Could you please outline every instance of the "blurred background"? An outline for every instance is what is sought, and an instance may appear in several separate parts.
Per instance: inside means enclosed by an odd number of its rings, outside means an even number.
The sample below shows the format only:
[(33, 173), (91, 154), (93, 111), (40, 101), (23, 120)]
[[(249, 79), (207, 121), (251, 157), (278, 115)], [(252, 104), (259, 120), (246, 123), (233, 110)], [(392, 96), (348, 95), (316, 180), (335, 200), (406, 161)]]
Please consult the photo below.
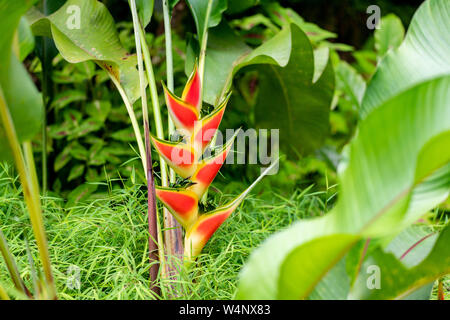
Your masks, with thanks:
[[(327, 190), (336, 184), (336, 170), (342, 149), (352, 136), (357, 122), (357, 102), (353, 96), (356, 91), (361, 98), (379, 59), (385, 52), (375, 46), (374, 31), (365, 27), (369, 15), (366, 11), (368, 6), (375, 4), (381, 8), (381, 16), (389, 16), (395, 27), (391, 32), (401, 35), (401, 40), (414, 12), (422, 1), (418, 0), (379, 1), (367, 0), (288, 0), (284, 1), (254, 0), (237, 1), (230, 0), (224, 19), (248, 46), (255, 47), (272, 37), (285, 26), (279, 18), (282, 11), (299, 24), (309, 37), (314, 49), (328, 47), (335, 72), (335, 83), (336, 89), (331, 108), (329, 133), (320, 149), (297, 157), (287, 154), (282, 158), (280, 172), (258, 188), (263, 189), (274, 188), (281, 194), (290, 195), (296, 190)], [(67, 206), (73, 205), (74, 201), (100, 196), (109, 189), (118, 188), (142, 181), (143, 175), (135, 148), (134, 136), (125, 107), (105, 72), (91, 62), (74, 65), (68, 63), (55, 53), (52, 63), (52, 74), (50, 85), (53, 98), (47, 112), (49, 187), (54, 194), (69, 199)], [(258, 94), (258, 76), (252, 69), (245, 69), (236, 76), (233, 85), (233, 95), (220, 128), (253, 128)], [(172, 20), (176, 93), (180, 93), (187, 78), (185, 70), (187, 42), (195, 35), (195, 24), (185, 2), (180, 0), (174, 8)], [(161, 2), (155, 1), (155, 12), (147, 29), (147, 40), (150, 46), (158, 85), (166, 79), (164, 36)], [(230, 193), (242, 189), (259, 174), (260, 165), (225, 165), (215, 183), (215, 188)], [(120, 39), (128, 52), (134, 52), (134, 38), (127, 0), (103, 0), (117, 22)], [(37, 52), (27, 58), (26, 63), (38, 86), (42, 89), (41, 64)], [(34, 145), (39, 163), (41, 148), (40, 137), (36, 137)], [(50, 11), (57, 9), (63, 1), (55, 0), (50, 2)], [(140, 103), (136, 102), (135, 107), (137, 115), (141, 116)], [(159, 85), (160, 101), (164, 104), (161, 87)], [(167, 117), (166, 108), (162, 107), (165, 119)]]

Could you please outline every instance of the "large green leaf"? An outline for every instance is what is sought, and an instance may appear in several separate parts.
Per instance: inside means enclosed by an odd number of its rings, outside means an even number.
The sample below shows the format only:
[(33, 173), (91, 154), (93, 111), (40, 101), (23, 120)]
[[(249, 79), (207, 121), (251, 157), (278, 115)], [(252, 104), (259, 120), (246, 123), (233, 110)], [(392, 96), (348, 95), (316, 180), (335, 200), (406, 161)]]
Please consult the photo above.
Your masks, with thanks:
[(423, 81), (450, 74), (450, 2), (446, 0), (428, 0), (423, 3), (415, 14), (408, 30), (405, 40), (397, 50), (389, 52), (381, 62), (370, 83), (362, 104), (361, 113), (362, 118), (366, 117), (375, 107), (388, 100), (399, 93)]
[[(21, 17), (35, 1), (17, 0), (19, 1), (0, 0), (0, 30), (2, 34), (0, 38), (0, 84), (13, 120), (18, 137), (20, 141), (29, 140), (39, 131), (42, 109), (42, 99), (23, 65), (19, 62), (18, 57), (12, 51), (14, 35), (18, 27)], [(8, 142), (0, 122), (0, 160), (11, 159)]]
[(135, 56), (128, 53), (123, 47), (120, 42), (114, 21), (107, 9), (101, 2), (94, 0), (69, 0), (57, 11), (46, 17), (35, 10), (28, 12), (28, 18), (32, 24), (33, 32), (37, 35), (43, 35), (53, 37), (56, 46), (63, 57), (72, 64), (90, 60), (94, 61), (109, 73), (111, 77), (121, 84), (132, 103), (139, 98), (139, 79), (136, 67), (137, 61)]
[[(346, 151), (347, 158), (339, 169), (340, 191), (340, 198), (333, 211), (321, 218), (299, 222), (290, 228), (274, 236), (254, 252), (241, 274), (238, 297), (251, 299), (298, 298), (306, 298), (320, 281), (360, 239), (387, 236), (398, 232), (420, 217), (424, 211), (410, 208), (415, 188), (444, 168), (449, 168), (450, 154), (450, 110), (447, 105), (450, 100), (450, 77), (441, 77), (412, 88), (375, 109), (360, 125), (357, 135)], [(439, 176), (444, 180), (434, 185), (449, 184), (448, 173)], [(450, 255), (450, 248), (442, 253)], [(431, 199), (426, 205), (430, 205), (436, 199)]]
[(375, 48), (377, 51), (379, 57), (383, 57), (390, 49), (395, 49), (402, 43), (404, 36), (405, 31), (402, 23), (400, 19), (394, 14), (390, 14), (381, 18), (380, 25), (380, 29), (376, 29), (374, 33), (375, 43)]
[[(206, 101), (212, 104), (217, 104), (229, 89), (234, 75), (240, 70), (245, 67), (255, 66), (259, 74), (259, 94), (255, 108), (256, 119), (258, 127), (280, 129), (280, 146), (289, 152), (302, 153), (311, 151), (319, 147), (328, 132), (329, 113), (334, 87), (334, 73), (326, 52), (322, 59), (315, 59), (312, 47), (307, 37), (301, 29), (294, 24), (289, 25), (274, 37), (253, 51), (224, 23), (210, 31), (206, 63), (204, 96)], [(321, 69), (318, 62), (324, 62)]]
[[(202, 39), (206, 23), (208, 28), (215, 27), (220, 23), (222, 17), (222, 13), (227, 9), (227, 0), (185, 0), (189, 6), (195, 21), (199, 41)], [(210, 11), (209, 20), (207, 16), (208, 6), (211, 6)]]
[[(450, 225), (448, 225), (440, 234), (438, 239), (431, 237), (426, 238), (416, 246), (410, 248), (410, 251), (406, 251), (403, 256), (399, 257), (388, 251), (377, 249), (364, 264), (362, 268), (364, 271), (370, 266), (377, 266), (380, 270), (380, 289), (374, 290), (370, 290), (367, 285), (367, 275), (360, 275), (350, 295), (350, 298), (363, 299), (398, 299), (405, 298), (410, 294), (425, 286), (425, 294), (423, 298), (429, 298), (429, 284), (438, 278), (450, 272), (450, 251), (449, 247), (450, 239)], [(417, 263), (417, 255), (422, 256), (426, 253), (421, 262)], [(435, 244), (430, 251), (430, 245)]]
[[(366, 89), (366, 84), (363, 78), (354, 68), (344, 61), (340, 61), (336, 69), (336, 89), (340, 92), (344, 94), (344, 98), (348, 100), (354, 108), (359, 109)], [(342, 103), (342, 101), (339, 102)]]
[(139, 19), (141, 23), (144, 28), (150, 23), (152, 15), (153, 15), (154, 4), (154, 0), (136, 0), (136, 6), (138, 11)]

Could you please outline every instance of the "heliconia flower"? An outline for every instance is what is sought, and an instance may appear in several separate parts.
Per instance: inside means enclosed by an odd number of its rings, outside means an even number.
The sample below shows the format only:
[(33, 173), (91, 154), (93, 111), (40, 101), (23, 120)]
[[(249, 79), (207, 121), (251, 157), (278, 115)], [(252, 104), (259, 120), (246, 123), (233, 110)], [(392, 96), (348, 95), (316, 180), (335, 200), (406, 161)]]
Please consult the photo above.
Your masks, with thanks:
[(187, 231), (185, 239), (185, 256), (186, 262), (192, 261), (195, 257), (199, 255), (201, 251), (213, 234), (234, 211), (241, 203), (245, 196), (240, 196), (226, 205), (211, 212), (201, 215), (192, 227)]
[(199, 199), (204, 193), (208, 188), (218, 173), (220, 169), (224, 163), (231, 148), (239, 131), (238, 130), (229, 141), (223, 145), (221, 150), (213, 156), (205, 159), (200, 162), (197, 167), (195, 172), (190, 179), (194, 184), (188, 188), (190, 190), (196, 193)]
[(197, 65), (195, 65), (194, 69), (183, 91), (181, 99), (174, 94), (162, 83), (167, 107), (170, 115), (177, 129), (187, 131), (191, 136), (194, 129), (195, 122), (198, 121), (201, 109), (201, 100), (200, 102), (201, 86), (200, 78), (198, 71)]
[(253, 184), (237, 197), (226, 205), (212, 211), (203, 214), (199, 213), (199, 199), (202, 198), (223, 165), (231, 149), (238, 132), (222, 146), (220, 150), (210, 157), (205, 159), (201, 158), (217, 131), (221, 122), (228, 102), (230, 98), (230, 94), (208, 115), (199, 119), (202, 104), (201, 97), (201, 81), (196, 64), (180, 98), (176, 96), (163, 85), (166, 102), (170, 116), (178, 130), (182, 131), (183, 140), (179, 142), (169, 142), (151, 136), (151, 142), (159, 154), (175, 172), (183, 178), (188, 179), (193, 183), (185, 188), (170, 188), (156, 187), (156, 195), (163, 204), (169, 210), (185, 229), (185, 260), (187, 264), (193, 261), (209, 240), (213, 234), (236, 209), (255, 185), (268, 173), (277, 161), (264, 171)]
[(201, 155), (207, 146), (211, 141), (215, 134), (222, 120), (224, 112), (231, 95), (231, 92), (219, 106), (213, 112), (196, 122), (194, 129), (194, 132), (192, 136), (194, 147)]
[(153, 145), (159, 154), (175, 172), (185, 179), (193, 175), (196, 169), (197, 165), (197, 160), (195, 154), (194, 148), (189, 144), (184, 143), (180, 142), (171, 142), (162, 140), (155, 137), (151, 134), (151, 141)]
[(200, 99), (201, 85), (200, 77), (198, 71), (197, 64), (195, 64), (194, 69), (183, 91), (182, 96), (182, 100), (183, 100), (188, 103), (195, 107), (198, 112), (199, 114), (201, 110), (201, 103)]
[(277, 159), (272, 165), (265, 169), (263, 173), (243, 192), (233, 200), (227, 204), (208, 213), (201, 215), (192, 227), (186, 230), (185, 243), (185, 261), (187, 265), (192, 262), (195, 257), (199, 255), (201, 251), (214, 233), (223, 223), (236, 209), (242, 202), (248, 194), (265, 175), (267, 175), (278, 162)]
[(184, 130), (192, 134), (194, 127), (195, 123), (199, 118), (199, 112), (196, 107), (185, 101), (177, 97), (172, 93), (171, 93), (167, 87), (163, 84), (164, 91), (166, 102), (167, 107), (170, 115), (177, 129)]
[(156, 187), (156, 195), (158, 198), (168, 209), (174, 216), (179, 223), (186, 229), (190, 228), (193, 223), (198, 220), (198, 198), (196, 194), (190, 190), (158, 187)]

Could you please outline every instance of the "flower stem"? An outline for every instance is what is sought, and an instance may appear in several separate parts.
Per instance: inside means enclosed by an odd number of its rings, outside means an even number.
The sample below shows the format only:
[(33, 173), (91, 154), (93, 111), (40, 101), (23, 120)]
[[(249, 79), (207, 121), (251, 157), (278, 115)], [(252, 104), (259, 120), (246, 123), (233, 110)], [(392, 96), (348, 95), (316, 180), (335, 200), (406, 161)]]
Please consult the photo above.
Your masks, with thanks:
[[(184, 253), (183, 235), (181, 226), (170, 212), (165, 208), (164, 212), (165, 226), (165, 242), (168, 254), (176, 258), (170, 260), (176, 263), (176, 260), (182, 261)], [(174, 92), (174, 82), (173, 59), (172, 38), (171, 31), (170, 16), (168, 0), (162, 0), (163, 6), (164, 21), (166, 53), (167, 77), (167, 83), (168, 89), (172, 92)], [(179, 268), (175, 265), (174, 267), (173, 263), (168, 263), (166, 273), (171, 277), (176, 277)], [(169, 115), (168, 116), (169, 140), (175, 130), (175, 127)], [(176, 175), (174, 170), (170, 169), (170, 182), (174, 183), (176, 179)]]
[(138, 17), (135, 0), (130, 0), (130, 5), (133, 19), (138, 67), (140, 82), (141, 101), (142, 105), (145, 139), (145, 144), (147, 172), (148, 211), (149, 245), (150, 273), (151, 289), (156, 295), (160, 295), (160, 289), (156, 281), (158, 277), (159, 269), (159, 264), (158, 249), (162, 250), (158, 244), (160, 242), (159, 231), (159, 220), (156, 205), (155, 187), (152, 164), (149, 129), (149, 120), (144, 69), (143, 62), (141, 43), (140, 39), (141, 29)]

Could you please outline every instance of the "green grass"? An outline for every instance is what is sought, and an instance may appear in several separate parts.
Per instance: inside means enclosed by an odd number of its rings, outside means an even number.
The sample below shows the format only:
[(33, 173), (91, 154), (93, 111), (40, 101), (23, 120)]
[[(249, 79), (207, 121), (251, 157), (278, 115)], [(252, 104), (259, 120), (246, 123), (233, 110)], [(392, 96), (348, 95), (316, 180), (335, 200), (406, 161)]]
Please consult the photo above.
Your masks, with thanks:
[[(149, 288), (149, 269), (147, 245), (148, 241), (145, 190), (142, 186), (117, 188), (100, 195), (87, 203), (81, 203), (66, 209), (64, 199), (48, 196), (43, 202), (52, 263), (60, 299), (155, 299)], [(181, 278), (170, 282), (165, 279), (162, 298), (195, 299), (232, 299), (235, 291), (239, 272), (252, 250), (271, 234), (300, 219), (325, 214), (335, 197), (334, 186), (327, 192), (313, 192), (307, 189), (295, 192), (287, 198), (271, 191), (266, 184), (260, 185), (213, 236), (190, 271), (181, 270)], [(25, 207), (17, 181), (0, 168), (0, 225), (27, 285), (31, 288), (31, 272), (26, 251), (26, 241), (30, 246), (32, 256), (37, 257), (37, 251)], [(245, 187), (242, 183), (219, 184), (223, 193), (212, 192), (216, 203), (222, 203)], [(81, 289), (67, 287), (68, 271), (71, 266), (79, 267)], [(13, 295), (13, 290), (4, 263), (0, 261), (0, 283)], [(449, 287), (449, 277), (446, 277), (445, 287)], [(108, 191), (108, 183), (101, 187)], [(168, 288), (177, 293), (171, 295)], [(433, 298), (437, 294), (434, 287)]]
[[(138, 186), (115, 189), (101, 195), (87, 203), (80, 203), (68, 209), (64, 208), (65, 203), (63, 199), (56, 197), (43, 198), (46, 228), (49, 240), (50, 253), (60, 299), (150, 299), (154, 298), (149, 289), (148, 275), (149, 271), (147, 244), (148, 240), (145, 189)], [(170, 283), (165, 282), (164, 288), (172, 288), (179, 299), (231, 299), (235, 291), (238, 273), (251, 251), (271, 234), (302, 218), (326, 212), (326, 194), (295, 193), (287, 199), (269, 191), (261, 192), (265, 188), (261, 186), (236, 211), (213, 236), (196, 263), (189, 272), (182, 270), (182, 278)], [(25, 239), (29, 243), (33, 258), (38, 256), (26, 210), (17, 181), (4, 172), (0, 177), (0, 215), (1, 227), (25, 281), (32, 288), (26, 250)], [(71, 265), (80, 269), (81, 290), (69, 289), (66, 284), (69, 277), (67, 273)], [(244, 189), (245, 185), (235, 183), (219, 189), (229, 190), (230, 194), (215, 194), (216, 201), (221, 204)], [(4, 264), (0, 262), (0, 281), (11, 293), (10, 283)], [(166, 289), (163, 293), (163, 298), (168, 298), (170, 294)]]

